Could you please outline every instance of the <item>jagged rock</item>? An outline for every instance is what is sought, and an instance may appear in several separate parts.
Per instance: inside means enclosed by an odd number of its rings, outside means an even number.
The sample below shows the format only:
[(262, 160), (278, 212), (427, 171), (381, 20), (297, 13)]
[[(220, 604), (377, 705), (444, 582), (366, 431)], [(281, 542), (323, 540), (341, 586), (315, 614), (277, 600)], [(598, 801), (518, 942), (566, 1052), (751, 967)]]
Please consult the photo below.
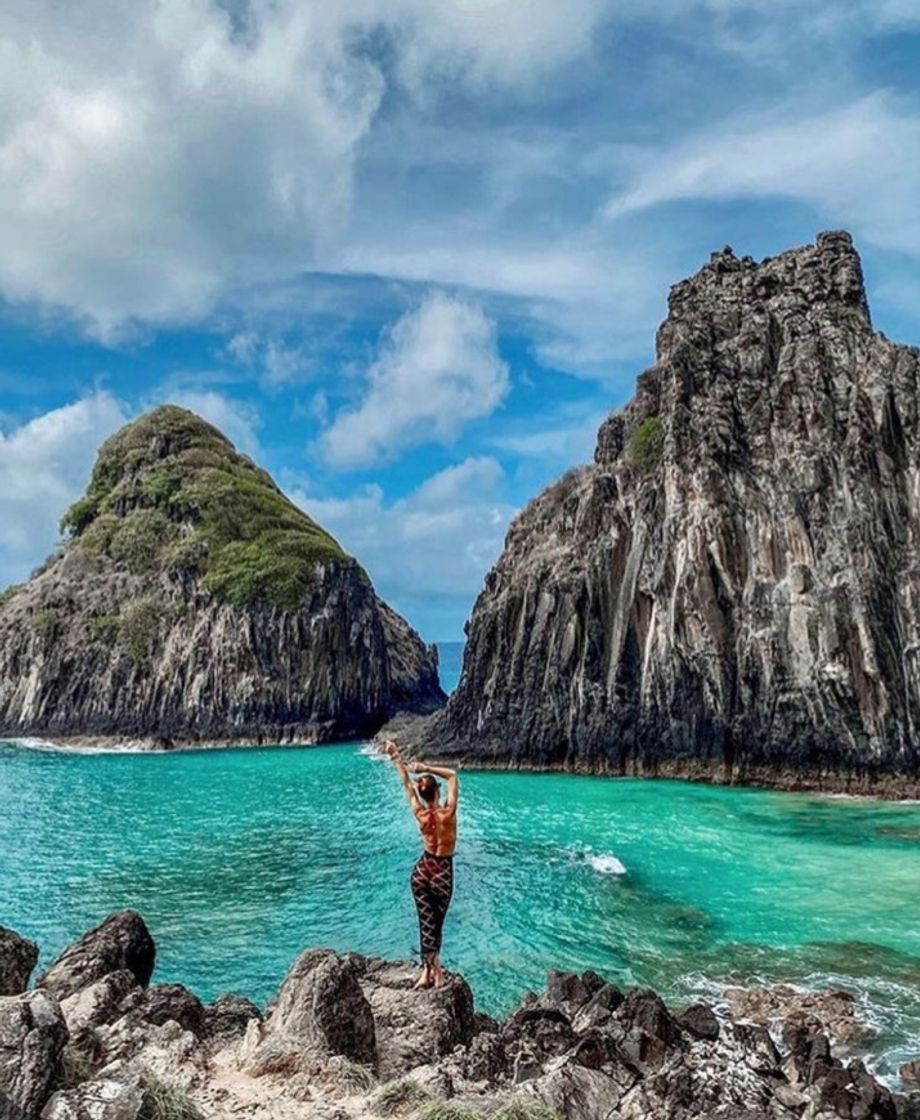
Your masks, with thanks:
[(21, 936), (13, 930), (0, 926), (0, 996), (18, 995), (26, 990), (30, 976), (38, 958), (38, 948), (35, 943)]
[(469, 1043), (473, 1035), (474, 1015), (472, 994), (465, 980), (457, 975), (450, 975), (444, 988), (416, 991), (413, 986), (418, 977), (418, 970), (409, 964), (370, 960), (366, 962), (361, 975), (361, 986), (371, 1009), (376, 1037), (376, 1063), (378, 1075), (383, 1079), (400, 1075), (418, 1066), (430, 1063), (447, 1054), (457, 1045)]
[(95, 1033), (96, 1050), (95, 1056), (100, 1076), (128, 1082), (135, 1081), (149, 1073), (183, 1087), (199, 1081), (207, 1070), (208, 1058), (196, 1036), (171, 1019), (159, 1025), (144, 1022), (131, 1012), (111, 1024), (98, 1028)]
[[(382, 1080), (405, 1079), (405, 1101), (398, 1092), (370, 1110), (397, 1117), (421, 1099), (445, 1102), (457, 1113), (490, 1116), (506, 1106), (536, 1100), (566, 1120), (918, 1120), (914, 1099), (892, 1095), (858, 1060), (843, 1064), (813, 1020), (792, 1013), (783, 1023), (779, 1048), (764, 1023), (719, 1021), (707, 1004), (694, 1004), (674, 1016), (652, 989), (619, 990), (594, 974), (550, 973), (543, 993), (527, 993), (520, 1006), (500, 1022), (474, 1012), (470, 990), (458, 975), (441, 990), (414, 991), (415, 966), (312, 949), (299, 955), (285, 978), (267, 1021), (249, 1001), (226, 995), (206, 1008), (181, 984), (141, 986), (136, 975), (124, 968), (109, 972), (65, 998), (64, 1011), (76, 1035), (70, 1044), (93, 1068), (91, 1079), (79, 1088), (58, 1092), (46, 1107), (45, 1120), (137, 1120), (138, 1096), (128, 1090), (151, 1076), (177, 1085), (209, 1115), (276, 1115), (291, 1120), (306, 1113), (332, 1120), (367, 1114), (362, 1103), (341, 1107), (341, 1098), (366, 1087), (372, 1072)], [(58, 1074), (67, 1030), (61, 1010), (47, 991), (0, 999), (0, 1120), (36, 1120)], [(76, 943), (86, 951), (69, 959), (92, 957), (93, 934)], [(57, 977), (74, 981), (74, 969)]]
[(481, 1082), (491, 1085), (502, 1079), (506, 1072), (509, 1062), (508, 1052), (502, 1039), (499, 1034), (491, 1031), (483, 1031), (474, 1035), (462, 1058), (462, 1068), (464, 1077), (470, 1082)]
[(144, 1096), (143, 1088), (138, 1084), (107, 1078), (98, 1078), (71, 1089), (59, 1091), (53, 1094), (41, 1115), (41, 1120), (135, 1120), (140, 1112)]
[(362, 958), (341, 956), (330, 950), (319, 949), (302, 952), (289, 970), (279, 990), (275, 1004), (265, 1025), (267, 1033), (297, 1043), (302, 1050), (321, 1055), (341, 1055), (357, 1062), (372, 1063), (375, 1058), (375, 1018), (358, 978), (364, 963)]
[(462, 677), (445, 710), (404, 733), (407, 742), (479, 764), (680, 776), (920, 797), (920, 597), (913, 593), (920, 528), (920, 499), (914, 476), (920, 453), (920, 353), (872, 331), (859, 260), (848, 233), (819, 234), (816, 243), (758, 263), (726, 251), (670, 292), (668, 317), (657, 334), (657, 363), (638, 378), (635, 398), (600, 427), (594, 464), (571, 471), (527, 506), (514, 522), (470, 618)]
[(747, 1064), (754, 1070), (766, 1073), (779, 1069), (780, 1056), (768, 1030), (764, 1027), (755, 1024), (735, 1023), (732, 1027), (733, 1035), (740, 1043), (746, 1055)]
[(102, 445), (87, 492), (64, 516), (65, 544), (29, 582), (5, 594), (0, 602), (0, 736), (39, 735), (163, 747), (194, 742), (322, 741), (371, 734), (397, 710), (430, 711), (445, 699), (437, 679), (437, 657), (401, 617), (378, 598), (365, 572), (333, 539), (282, 494), (269, 475), (236, 450), (220, 432), (187, 410), (165, 405), (129, 424)]
[(804, 991), (785, 985), (777, 985), (770, 988), (729, 988), (724, 992), (732, 1018), (749, 1020), (771, 1027), (781, 1024), (800, 1025), (812, 1030), (825, 1031), (840, 1043), (852, 1043), (864, 1041), (871, 1035), (870, 1029), (857, 1018), (855, 998), (844, 990)]
[(571, 1018), (580, 1009), (604, 986), (604, 982), (596, 973), (587, 972), (580, 976), (574, 973), (552, 970), (548, 973), (546, 991), (541, 1001), (544, 1006), (558, 1008)]
[(62, 1052), (67, 1039), (67, 1029), (58, 1003), (50, 994), (35, 991), (16, 996), (0, 997), (0, 1120), (37, 1120), (51, 1088), (60, 1074)]
[(602, 1027), (609, 1023), (612, 1016), (624, 1001), (624, 996), (620, 989), (610, 983), (604, 983), (576, 1013), (573, 1019), (573, 1026), (578, 1031), (584, 1031), (593, 1028)]
[(113, 1022), (122, 1014), (122, 1002), (133, 992), (142, 993), (134, 974), (126, 969), (119, 969), (80, 989), (61, 1001), (61, 1007), (71, 1039), (78, 1043), (86, 1039), (95, 1027)]
[(719, 1022), (714, 1012), (708, 1005), (701, 1003), (695, 1003), (682, 1010), (676, 1017), (676, 1021), (679, 1027), (697, 1038), (713, 1041), (719, 1037)]
[(139, 985), (146, 986), (152, 974), (155, 962), (155, 944), (141, 916), (134, 910), (125, 910), (111, 914), (97, 927), (87, 933), (64, 951), (38, 980), (37, 986), (63, 1000), (105, 976), (116, 971), (126, 970), (132, 974)]
[(523, 1007), (514, 1012), (506, 1022), (503, 1032), (503, 1038), (509, 1054), (516, 1056), (522, 1052), (537, 1062), (542, 1063), (550, 1058), (560, 1056), (568, 1051), (575, 1045), (577, 1036), (567, 1015), (554, 1007)]
[(827, 1037), (814, 1029), (800, 1024), (791, 1023), (785, 1025), (782, 1032), (782, 1039), (787, 1052), (783, 1065), (783, 1073), (793, 1085), (807, 1085), (813, 1082), (832, 1066), (830, 1042)]
[(899, 1069), (899, 1074), (902, 1080), (913, 1085), (920, 1085), (920, 1059), (915, 1059), (902, 1064)]
[(619, 1045), (620, 1051), (631, 1062), (639, 1066), (654, 1065), (662, 1062), (670, 1047), (680, 1038), (679, 1028), (659, 996), (653, 990), (636, 988), (628, 992), (618, 1012), (618, 1019), (627, 1032)]
[(210, 1004), (205, 1006), (202, 1028), (202, 1033), (207, 1040), (216, 1044), (225, 1044), (243, 1037), (250, 1022), (262, 1023), (263, 1019), (262, 1011), (251, 1001), (243, 997), (230, 994), (223, 994)]
[(893, 1094), (893, 1099), (895, 1106), (897, 1120), (920, 1120), (920, 1095), (912, 1094), (913, 1095)]
[(528, 1085), (526, 1091), (544, 1103), (552, 1112), (569, 1120), (610, 1120), (622, 1095), (622, 1088), (616, 1081), (602, 1072), (577, 1065), (561, 1064)]
[(200, 1037), (204, 1032), (205, 1007), (196, 995), (180, 984), (159, 984), (153, 985), (143, 992), (131, 1008), (135, 1015), (147, 1023), (158, 1025), (171, 1021), (178, 1023), (182, 1029)]
[(805, 1120), (820, 1120), (841, 1117), (857, 1120), (898, 1120), (895, 1103), (889, 1091), (873, 1079), (867, 1072), (861, 1062), (854, 1062), (845, 1068), (838, 1064), (830, 1069), (810, 1086), (806, 1092), (811, 1101), (804, 1114)]

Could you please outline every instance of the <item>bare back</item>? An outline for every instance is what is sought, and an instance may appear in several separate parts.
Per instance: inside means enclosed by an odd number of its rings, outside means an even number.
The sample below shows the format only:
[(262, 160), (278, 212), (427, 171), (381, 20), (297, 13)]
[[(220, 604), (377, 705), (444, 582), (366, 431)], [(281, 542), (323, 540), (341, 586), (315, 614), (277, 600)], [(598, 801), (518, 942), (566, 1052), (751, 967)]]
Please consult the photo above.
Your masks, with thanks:
[(457, 837), (457, 817), (456, 806), (439, 806), (429, 807), (419, 803), (413, 810), (421, 832), (426, 851), (433, 855), (444, 857), (453, 855), (456, 849)]

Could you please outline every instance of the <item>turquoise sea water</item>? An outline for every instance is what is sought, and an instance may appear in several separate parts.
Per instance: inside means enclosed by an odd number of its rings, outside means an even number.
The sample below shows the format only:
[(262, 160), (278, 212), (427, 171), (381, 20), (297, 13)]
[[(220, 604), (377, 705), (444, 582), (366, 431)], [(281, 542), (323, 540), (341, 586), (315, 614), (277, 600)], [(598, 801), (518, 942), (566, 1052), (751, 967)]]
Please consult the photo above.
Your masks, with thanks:
[[(874, 1049), (891, 1064), (920, 1054), (920, 806), (661, 782), (485, 772), (464, 774), (456, 895), (446, 928), (446, 961), (467, 975), (483, 1008), (505, 1011), (551, 967), (595, 969), (622, 983), (650, 983), (675, 1000), (734, 982), (778, 980), (849, 987), (880, 1030)], [(262, 1001), (271, 996), (297, 950), (314, 944), (405, 958), (418, 943), (407, 877), (420, 844), (394, 773), (359, 744), (329, 747), (199, 751), (170, 754), (77, 754), (0, 744), (0, 922), (38, 939), (45, 960), (115, 907), (134, 906), (144, 914), (158, 943), (157, 979), (184, 981), (207, 998), (229, 988)]]

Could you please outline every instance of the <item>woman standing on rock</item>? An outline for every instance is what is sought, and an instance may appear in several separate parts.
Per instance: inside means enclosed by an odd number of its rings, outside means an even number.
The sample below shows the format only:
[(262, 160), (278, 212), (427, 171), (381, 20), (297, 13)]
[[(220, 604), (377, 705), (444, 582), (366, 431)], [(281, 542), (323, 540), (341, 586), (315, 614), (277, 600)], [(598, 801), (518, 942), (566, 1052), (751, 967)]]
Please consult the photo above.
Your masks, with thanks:
[[(394, 741), (387, 741), (385, 751), (396, 767), (423, 838), (424, 850), (413, 869), (410, 881), (419, 921), (422, 963), (422, 974), (417, 983), (416, 988), (441, 987), (446, 980), (439, 957), (443, 925), (450, 904), (453, 888), (453, 855), (456, 847), (457, 827), (458, 780), (455, 770), (422, 763), (405, 764)], [(440, 788), (435, 776), (447, 780), (447, 797), (444, 805), (440, 804)], [(410, 773), (422, 775), (414, 783), (410, 777)]]

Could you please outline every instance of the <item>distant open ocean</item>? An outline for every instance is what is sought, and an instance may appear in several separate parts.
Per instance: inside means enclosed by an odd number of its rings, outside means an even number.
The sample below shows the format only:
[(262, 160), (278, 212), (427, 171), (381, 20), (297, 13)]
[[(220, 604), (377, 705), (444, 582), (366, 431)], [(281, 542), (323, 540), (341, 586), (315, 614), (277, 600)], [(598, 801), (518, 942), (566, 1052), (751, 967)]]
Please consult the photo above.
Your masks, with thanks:
[(462, 666), (462, 660), (465, 643), (461, 642), (438, 642), (437, 646), (439, 657), (439, 669), (442, 687), (449, 693), (455, 689), (459, 679)]

